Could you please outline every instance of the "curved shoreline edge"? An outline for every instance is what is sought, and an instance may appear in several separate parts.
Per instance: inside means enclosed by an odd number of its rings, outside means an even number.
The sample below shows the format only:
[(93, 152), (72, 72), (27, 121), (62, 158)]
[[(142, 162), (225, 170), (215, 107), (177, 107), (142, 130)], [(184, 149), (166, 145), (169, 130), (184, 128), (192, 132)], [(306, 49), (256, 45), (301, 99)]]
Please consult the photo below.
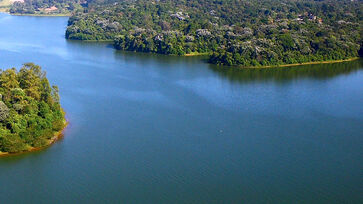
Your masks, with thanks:
[[(311, 65), (328, 64), (332, 64), (337, 63), (348, 62), (358, 60), (363, 58), (359, 57), (355, 57), (353, 58), (346, 59), (340, 60), (323, 61), (309, 62), (304, 63), (286, 64), (278, 65), (260, 66), (252, 66), (246, 67), (242, 66), (223, 66), (225, 67), (231, 67), (239, 69), (258, 69), (273, 68), (290, 67), (300, 66), (307, 65)], [(216, 65), (218, 66), (222, 66), (224, 65)]]
[(0, 157), (14, 156), (23, 154), (33, 152), (42, 150), (46, 148), (47, 148), (53, 144), (61, 138), (63, 137), (63, 134), (69, 124), (69, 123), (65, 118), (63, 121), (64, 124), (63, 127), (60, 131), (56, 132), (53, 133), (53, 137), (50, 138), (45, 146), (39, 147), (30, 147), (28, 150), (20, 152), (15, 153), (3, 152), (0, 151)]

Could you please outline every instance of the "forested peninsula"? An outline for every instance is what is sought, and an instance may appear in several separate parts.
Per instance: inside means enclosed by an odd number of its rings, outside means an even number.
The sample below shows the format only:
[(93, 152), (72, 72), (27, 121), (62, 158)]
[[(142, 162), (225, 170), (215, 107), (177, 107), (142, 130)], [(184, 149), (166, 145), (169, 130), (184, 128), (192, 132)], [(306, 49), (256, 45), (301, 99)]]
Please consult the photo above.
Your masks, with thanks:
[(60, 105), (60, 100), (57, 86), (50, 86), (45, 72), (41, 70), (41, 67), (32, 63), (27, 63), (18, 71), (14, 68), (4, 70), (0, 70), (0, 155), (12, 153), (16, 153), (35, 150), (47, 146), (56, 140), (66, 125), (65, 114)]
[(362, 53), (362, 13), (363, 9), (361, 1), (351, 0), (228, 0), (184, 0), (180, 1), (168, 0), (153, 1), (147, 0), (128, 0), (124, 1), (116, 0), (94, 0), (88, 2), (87, 7), (81, 12), (76, 12), (70, 17), (65, 38), (77, 40), (100, 41), (113, 41), (115, 49), (131, 51), (157, 53), (169, 55), (209, 55), (209, 62), (215, 64), (248, 67), (256, 67), (331, 61), (346, 60), (359, 57)]
[(121, 50), (184, 56), (207, 55), (210, 63), (239, 67), (268, 67), (326, 62), (337, 62), (355, 59), (363, 55), (362, 27), (363, 23), (363, 5), (361, 0), (179, 0), (51, 0), (15, 0), (10, 9), (10, 13), (26, 15), (71, 15), (65, 35), (67, 39), (90, 41), (107, 41), (112, 42), (115, 48)]

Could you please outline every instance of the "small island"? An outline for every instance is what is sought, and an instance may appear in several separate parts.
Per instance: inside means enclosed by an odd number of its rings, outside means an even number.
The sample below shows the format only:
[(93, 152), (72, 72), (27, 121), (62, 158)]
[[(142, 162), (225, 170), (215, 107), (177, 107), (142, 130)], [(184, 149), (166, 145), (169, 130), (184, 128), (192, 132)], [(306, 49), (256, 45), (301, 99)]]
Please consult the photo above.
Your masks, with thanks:
[(49, 145), (58, 139), (66, 125), (65, 114), (60, 105), (59, 91), (57, 86), (51, 86), (44, 71), (42, 71), (41, 67), (32, 63), (25, 63), (18, 72), (15, 68), (4, 70), (0, 70), (0, 156), (36, 150), (40, 149)]

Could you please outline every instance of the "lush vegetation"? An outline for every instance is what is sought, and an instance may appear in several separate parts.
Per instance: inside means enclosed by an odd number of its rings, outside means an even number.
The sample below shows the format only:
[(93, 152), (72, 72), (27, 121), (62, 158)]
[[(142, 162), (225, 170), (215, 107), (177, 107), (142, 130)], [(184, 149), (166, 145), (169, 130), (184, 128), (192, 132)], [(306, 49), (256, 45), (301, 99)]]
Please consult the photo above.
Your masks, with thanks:
[(49, 144), (49, 140), (53, 137), (55, 132), (62, 130), (64, 126), (64, 114), (60, 106), (57, 86), (50, 86), (45, 73), (41, 69), (41, 67), (31, 63), (27, 63), (18, 71), (14, 68), (0, 71), (0, 152), (7, 152), (12, 153), (30, 150), (30, 149), (45, 146)]
[(72, 11), (78, 10), (82, 10), (82, 6), (80, 5), (84, 5), (86, 1), (78, 0), (25, 0), (23, 1), (15, 1), (12, 5), (10, 9), (10, 13), (15, 14), (23, 14), (27, 15), (31, 14), (38, 15), (70, 15)]
[(166, 0), (155, 1), (145, 0), (126, 1), (114, 0), (104, 1), (92, 1), (84, 11), (75, 13), (70, 19), (66, 34), (67, 39), (86, 40), (113, 40), (115, 48), (123, 50), (143, 52), (151, 52), (172, 55), (181, 55), (210, 54), (210, 62), (215, 64), (253, 66), (262, 66), (301, 63), (316, 61), (339, 60), (357, 57), (360, 49), (362, 52), (362, 14), (363, 8), (361, 2), (348, 0), (215, 0), (184, 0), (180, 1)]

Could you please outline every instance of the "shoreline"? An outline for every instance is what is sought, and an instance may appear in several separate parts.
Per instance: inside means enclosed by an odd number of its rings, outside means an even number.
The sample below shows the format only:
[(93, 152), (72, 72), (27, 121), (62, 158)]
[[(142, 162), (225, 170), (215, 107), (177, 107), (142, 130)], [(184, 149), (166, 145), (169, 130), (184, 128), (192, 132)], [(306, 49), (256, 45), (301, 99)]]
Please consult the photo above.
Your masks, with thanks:
[(114, 41), (112, 40), (83, 40), (75, 39), (65, 38), (66, 40), (71, 41), (79, 42), (94, 43), (111, 43)]
[(63, 137), (63, 133), (66, 129), (69, 123), (65, 118), (64, 121), (64, 125), (62, 129), (60, 131), (56, 132), (53, 133), (53, 137), (49, 138), (46, 145), (41, 147), (31, 147), (27, 150), (20, 152), (15, 153), (3, 152), (0, 151), (0, 157), (14, 156), (23, 154), (33, 152), (42, 150), (49, 147), (57, 141)]
[(361, 59), (361, 57), (355, 57), (353, 58), (346, 59), (340, 60), (322, 61), (310, 62), (302, 63), (288, 64), (278, 65), (260, 66), (251, 66), (247, 67), (239, 66), (226, 66), (229, 67), (235, 67), (241, 69), (248, 69), (271, 68), (291, 67), (297, 66), (310, 65), (326, 64), (330, 64), (346, 62), (353, 61)]
[[(209, 64), (221, 67), (227, 67), (241, 69), (255, 69), (272, 68), (291, 67), (307, 65), (329, 64), (339, 63), (353, 61), (361, 59), (363, 59), (362, 57), (355, 57), (346, 59), (338, 60), (318, 61), (290, 64), (275, 65), (261, 66), (250, 66), (232, 65), (228, 65), (208, 63)], [(154, 54), (168, 56), (189, 57), (208, 56), (212, 53), (191, 53), (182, 55), (164, 54), (157, 53), (151, 52), (141, 52), (135, 51), (121, 50), (114, 48), (119, 51), (132, 52), (141, 53)], [(106, 40), (107, 41), (102, 41), (94, 40), (96, 41), (90, 40), (78, 40), (76, 41), (93, 42), (109, 42)]]

